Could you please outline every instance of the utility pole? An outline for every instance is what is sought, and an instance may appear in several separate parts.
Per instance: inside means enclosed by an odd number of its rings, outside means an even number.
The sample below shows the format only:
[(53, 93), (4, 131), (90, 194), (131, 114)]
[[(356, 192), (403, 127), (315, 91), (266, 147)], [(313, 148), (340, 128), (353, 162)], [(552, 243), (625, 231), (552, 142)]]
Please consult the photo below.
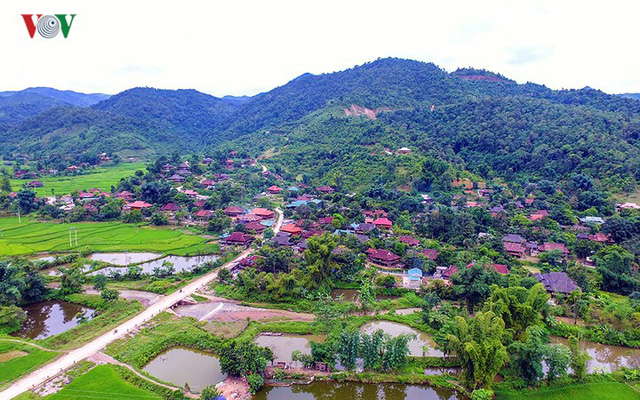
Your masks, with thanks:
[(21, 219), (20, 206), (18, 206), (18, 216), (19, 224), (21, 224)]

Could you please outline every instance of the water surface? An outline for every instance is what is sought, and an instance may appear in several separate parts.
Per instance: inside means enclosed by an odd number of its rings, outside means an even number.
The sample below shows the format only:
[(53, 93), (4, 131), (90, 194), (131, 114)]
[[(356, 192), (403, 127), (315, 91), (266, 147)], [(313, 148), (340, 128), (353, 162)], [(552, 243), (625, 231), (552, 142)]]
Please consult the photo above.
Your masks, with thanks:
[(349, 382), (342, 383), (332, 382), (315, 382), (308, 385), (293, 385), (289, 387), (265, 387), (252, 399), (257, 400), (452, 400), (463, 399), (452, 390), (424, 386), (395, 384), (368, 384)]
[(227, 375), (222, 373), (218, 357), (214, 355), (191, 349), (179, 347), (175, 347), (160, 354), (145, 366), (142, 370), (162, 380), (184, 388), (187, 382), (192, 392), (198, 393), (205, 387), (209, 385), (214, 385), (225, 380)]
[[(371, 334), (380, 329), (394, 337), (398, 336), (401, 334), (415, 334), (417, 338), (409, 342), (410, 356), (418, 356), (441, 357), (445, 354), (441, 351), (436, 349), (436, 344), (430, 336), (425, 333), (416, 330), (406, 325), (396, 323), (387, 321), (374, 321), (366, 324), (361, 327), (361, 331), (368, 334)], [(429, 348), (423, 351), (423, 346), (427, 346)]]
[(321, 335), (296, 335), (284, 334), (280, 336), (275, 336), (261, 335), (255, 338), (255, 343), (261, 346), (268, 347), (274, 352), (274, 361), (284, 361), (295, 366), (300, 366), (299, 362), (292, 363), (292, 352), (297, 350), (304, 354), (311, 354), (310, 340), (311, 341), (322, 343), (325, 339), (325, 336)]
[[(201, 256), (184, 257), (180, 256), (170, 256), (136, 265), (142, 269), (141, 273), (146, 274), (153, 274), (155, 268), (163, 268), (163, 262), (168, 262), (173, 263), (174, 273), (177, 273), (185, 271), (190, 272), (198, 266), (204, 263), (218, 260), (219, 256), (215, 255), (205, 255)], [(113, 273), (126, 274), (128, 269), (127, 267), (107, 267), (91, 273), (90, 275), (95, 275), (100, 274), (109, 276)]]
[[(607, 345), (591, 342), (581, 341), (580, 345), (583, 350), (587, 352), (591, 359), (587, 361), (587, 366), (588, 372), (593, 372), (600, 371), (611, 372), (620, 369), (621, 367), (636, 368), (640, 368), (640, 349), (636, 349), (618, 346)], [(551, 342), (560, 343), (568, 347), (569, 343), (567, 339), (559, 337), (551, 337)]]
[(76, 315), (83, 313), (89, 319), (93, 317), (94, 313), (94, 309), (78, 304), (55, 300), (40, 302), (22, 307), (26, 312), (28, 318), (19, 331), (13, 333), (12, 335), (25, 338), (38, 339), (44, 339), (64, 332), (80, 324)]
[(92, 260), (95, 260), (104, 262), (115, 265), (121, 266), (125, 266), (138, 263), (143, 262), (157, 258), (162, 254), (140, 252), (142, 253), (130, 253), (126, 252), (124, 253), (95, 253), (88, 257)]

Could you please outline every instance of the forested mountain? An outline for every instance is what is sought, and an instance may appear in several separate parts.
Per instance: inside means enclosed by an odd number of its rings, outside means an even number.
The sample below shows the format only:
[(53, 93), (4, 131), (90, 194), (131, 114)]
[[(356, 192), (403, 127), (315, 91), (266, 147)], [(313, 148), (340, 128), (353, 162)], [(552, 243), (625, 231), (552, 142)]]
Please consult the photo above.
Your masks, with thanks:
[(629, 98), (639, 100), (640, 100), (640, 93), (626, 93), (622, 94), (620, 94), (618, 95), (622, 97)]
[(34, 87), (19, 91), (12, 91), (0, 92), (0, 124), (4, 124), (9, 125), (18, 123), (29, 117), (33, 116), (55, 107), (70, 106), (87, 107), (109, 98), (109, 95), (101, 94), (87, 94), (70, 91), (61, 91), (56, 89), (45, 87)]
[[(267, 151), (279, 172), (327, 183), (348, 179), (371, 188), (378, 181), (423, 187), (429, 183), (420, 164), (427, 157), (451, 166), (451, 170), (468, 170), (485, 177), (559, 179), (578, 172), (587, 174), (619, 189), (640, 179), (640, 102), (590, 89), (556, 91), (534, 83), (519, 84), (499, 74), (479, 69), (465, 68), (449, 73), (430, 63), (389, 58), (378, 60), (340, 72), (319, 75), (305, 74), (280, 87), (252, 97), (215, 97), (191, 90), (130, 89), (87, 108), (69, 107), (49, 109), (12, 127), (0, 128), (0, 139), (5, 157), (20, 152), (41, 156), (53, 153), (65, 154), (85, 151), (146, 154), (178, 150), (189, 151), (242, 150), (247, 156), (256, 157)], [(384, 150), (395, 150), (403, 146), (411, 147), (415, 163), (389, 156)]]

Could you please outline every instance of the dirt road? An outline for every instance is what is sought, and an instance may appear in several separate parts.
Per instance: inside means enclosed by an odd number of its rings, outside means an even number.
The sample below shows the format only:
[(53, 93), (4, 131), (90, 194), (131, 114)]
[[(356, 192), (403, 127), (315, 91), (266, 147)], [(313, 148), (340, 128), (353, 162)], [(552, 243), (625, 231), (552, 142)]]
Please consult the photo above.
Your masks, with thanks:
[[(179, 291), (169, 295), (156, 303), (151, 305), (145, 310), (112, 330), (77, 349), (73, 350), (15, 382), (7, 389), (0, 393), (0, 400), (8, 400), (32, 388), (41, 384), (65, 369), (105, 348), (110, 343), (123, 337), (131, 330), (144, 323), (161, 312), (194, 293), (200, 288), (208, 284), (216, 278), (219, 270), (223, 268), (231, 268), (239, 260), (252, 253), (254, 249), (247, 249), (235, 258), (218, 269), (195, 280), (184, 287)], [(283, 216), (281, 209), (276, 209), (277, 219), (274, 228), (276, 234), (282, 226)]]

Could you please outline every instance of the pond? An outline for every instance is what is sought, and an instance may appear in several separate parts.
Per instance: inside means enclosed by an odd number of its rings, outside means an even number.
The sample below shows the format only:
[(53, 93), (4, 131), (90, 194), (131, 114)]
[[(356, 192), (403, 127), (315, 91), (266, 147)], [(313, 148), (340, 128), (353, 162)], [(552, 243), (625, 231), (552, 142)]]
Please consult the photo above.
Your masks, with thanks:
[(131, 264), (134, 264), (143, 262), (161, 257), (162, 254), (150, 253), (130, 253), (127, 252), (123, 253), (98, 253), (92, 254), (89, 258), (93, 260), (104, 262), (114, 265), (123, 266), (127, 266)]
[(214, 355), (191, 349), (179, 347), (174, 347), (160, 354), (145, 366), (142, 370), (162, 380), (184, 388), (187, 382), (192, 392), (200, 392), (205, 386), (214, 385), (225, 380), (227, 376), (222, 373), (218, 357)]
[(302, 365), (298, 362), (292, 362), (292, 352), (297, 350), (305, 354), (311, 354), (310, 340), (321, 343), (325, 341), (325, 336), (321, 335), (300, 335), (284, 334), (279, 336), (260, 335), (254, 339), (255, 343), (261, 346), (269, 347), (274, 352), (274, 361), (284, 361), (298, 367)]
[(89, 319), (94, 316), (94, 309), (78, 304), (55, 300), (36, 303), (22, 307), (25, 311), (27, 315), (27, 319), (19, 331), (12, 333), (12, 336), (34, 339), (44, 339), (64, 332), (80, 324), (76, 315), (83, 313)]
[[(640, 368), (640, 349), (636, 349), (618, 346), (606, 345), (592, 342), (582, 341), (580, 343), (581, 348), (587, 352), (591, 359), (587, 361), (587, 368), (589, 372), (602, 371), (609, 372), (617, 370), (623, 367)], [(569, 343), (567, 339), (558, 337), (551, 337), (551, 342), (560, 343), (568, 347)]]
[(252, 398), (256, 400), (375, 400), (455, 400), (464, 398), (455, 392), (449, 389), (436, 388), (425, 386), (394, 384), (368, 384), (349, 382), (342, 383), (332, 382), (315, 382), (308, 385), (294, 385), (287, 387), (265, 387)]
[[(441, 357), (445, 354), (435, 348), (436, 344), (430, 336), (405, 325), (387, 321), (373, 321), (362, 326), (361, 331), (368, 334), (371, 334), (380, 329), (394, 337), (403, 334), (415, 334), (417, 338), (409, 342), (410, 356), (418, 356)], [(422, 346), (427, 346), (428, 348), (425, 352)]]
[[(60, 276), (61, 274), (60, 267), (69, 268), (69, 266), (67, 265), (62, 265), (41, 270), (41, 274), (45, 275), (46, 276)], [(81, 271), (84, 273), (89, 271), (93, 268), (91, 264), (86, 264), (82, 266)]]
[[(180, 256), (170, 256), (136, 265), (142, 269), (142, 273), (147, 274), (153, 274), (155, 268), (162, 268), (164, 262), (169, 262), (173, 264), (175, 274), (184, 271), (190, 271), (201, 264), (218, 260), (219, 256), (215, 255), (203, 255), (201, 256), (184, 257)], [(99, 274), (106, 275), (111, 275), (114, 271), (125, 275), (127, 272), (127, 267), (107, 267), (91, 273), (90, 275), (95, 275)]]

